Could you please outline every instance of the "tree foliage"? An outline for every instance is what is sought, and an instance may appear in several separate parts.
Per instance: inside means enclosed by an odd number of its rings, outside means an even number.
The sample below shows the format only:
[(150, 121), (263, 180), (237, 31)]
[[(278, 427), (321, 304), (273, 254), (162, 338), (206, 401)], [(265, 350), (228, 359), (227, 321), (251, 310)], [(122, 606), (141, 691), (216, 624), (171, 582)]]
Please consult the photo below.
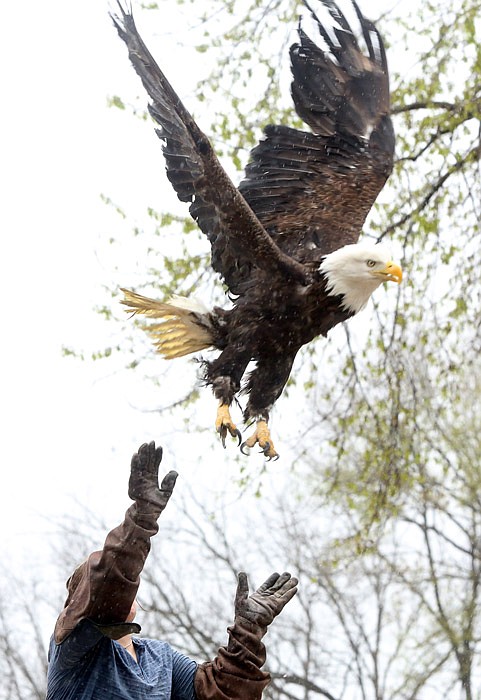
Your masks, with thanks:
[[(427, 4), (416, 21), (417, 35), (424, 41), (415, 61), (415, 76), (394, 76), (393, 112), (398, 136), (398, 160), (390, 185), (391, 202), (378, 209), (370, 228), (381, 238), (389, 238), (402, 246), (406, 277), (394, 307), (381, 298), (374, 301), (375, 315), (368, 337), (354, 347), (346, 327), (349, 352), (344, 370), (343, 397), (328, 419), (335, 456), (333, 471), (347, 486), (347, 498), (363, 503), (368, 519), (377, 519), (383, 506), (402, 491), (409, 495), (415, 481), (424, 481), (427, 465), (439, 465), (438, 452), (445, 436), (440, 425), (454, 417), (459, 406), (477, 397), (456, 390), (468, 372), (478, 376), (477, 358), (479, 350), (479, 302), (481, 289), (477, 253), (480, 243), (480, 98), (479, 65), (481, 54), (473, 33), (480, 4), (464, 3), (454, 11)], [(406, 35), (407, 46), (412, 45), (413, 28)], [(326, 412), (330, 395), (320, 400)]]

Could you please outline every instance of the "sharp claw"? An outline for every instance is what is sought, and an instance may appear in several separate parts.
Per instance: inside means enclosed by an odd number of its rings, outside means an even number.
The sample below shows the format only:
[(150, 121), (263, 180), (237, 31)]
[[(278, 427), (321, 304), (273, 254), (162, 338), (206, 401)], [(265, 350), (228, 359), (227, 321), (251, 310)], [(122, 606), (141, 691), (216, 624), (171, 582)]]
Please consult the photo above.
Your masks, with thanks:
[[(250, 448), (247, 446), (246, 442), (243, 442), (240, 446), (240, 450), (243, 455), (248, 456), (249, 456), (250, 452)], [(248, 451), (247, 452), (245, 451), (246, 447)]]
[(234, 438), (238, 438), (238, 446), (241, 442), (241, 434), (232, 421), (227, 404), (221, 404), (218, 408), (216, 420), (216, 430), (221, 440), (224, 450), (226, 447), (226, 438), (228, 433)]
[(260, 447), (259, 454), (263, 454), (267, 461), (276, 460), (280, 458), (274, 448), (267, 429), (257, 430), (245, 441), (240, 446), (241, 453), (245, 455), (250, 454), (250, 449), (254, 447), (257, 443)]
[(226, 432), (224, 426), (219, 426), (219, 428), (217, 428), (217, 431), (219, 435), (221, 440), (222, 446), (226, 449), (225, 439), (226, 437)]

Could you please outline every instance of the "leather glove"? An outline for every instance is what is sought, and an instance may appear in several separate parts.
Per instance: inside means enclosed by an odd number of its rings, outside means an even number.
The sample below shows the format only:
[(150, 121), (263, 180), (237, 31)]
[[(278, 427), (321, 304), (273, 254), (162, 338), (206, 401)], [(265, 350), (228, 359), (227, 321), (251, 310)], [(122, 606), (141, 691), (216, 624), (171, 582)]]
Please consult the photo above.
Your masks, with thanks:
[(170, 471), (163, 479), (159, 489), (158, 480), (158, 474), (163, 452), (162, 447), (155, 447), (155, 441), (148, 444), (144, 443), (133, 456), (131, 462), (131, 470), (128, 488), (128, 496), (136, 502), (138, 513), (154, 514), (158, 517), (165, 508), (172, 494), (178, 474), (174, 471)]
[(196, 694), (199, 700), (261, 700), (262, 694), (270, 679), (270, 675), (261, 669), (266, 660), (266, 651), (262, 639), (268, 626), (297, 591), (297, 579), (293, 578), (286, 572), (282, 574), (274, 573), (249, 597), (247, 575), (242, 571), (238, 576), (238, 584), (235, 599), (235, 617), (233, 625), (228, 628), (229, 641), (226, 647), (220, 647), (214, 660), (198, 666), (194, 682)]
[(265, 630), (297, 592), (298, 580), (286, 572), (280, 575), (276, 573), (271, 574), (261, 586), (250, 597), (246, 572), (239, 572), (238, 577), (238, 584), (235, 599), (235, 619), (237, 623), (244, 620)]

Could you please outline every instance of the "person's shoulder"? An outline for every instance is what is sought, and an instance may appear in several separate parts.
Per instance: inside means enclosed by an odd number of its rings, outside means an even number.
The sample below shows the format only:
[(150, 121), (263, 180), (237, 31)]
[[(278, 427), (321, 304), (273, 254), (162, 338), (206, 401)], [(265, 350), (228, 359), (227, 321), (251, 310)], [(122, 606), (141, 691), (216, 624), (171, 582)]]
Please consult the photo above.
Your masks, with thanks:
[(93, 623), (86, 619), (78, 623), (72, 631), (60, 642), (56, 642), (53, 635), (50, 641), (48, 658), (49, 666), (49, 672), (60, 671), (66, 671), (78, 665), (83, 663), (88, 654), (95, 649), (99, 650), (113, 643), (101, 634)]
[(167, 641), (163, 640), (146, 637), (135, 637), (135, 641), (144, 645), (147, 647), (158, 648), (167, 648), (172, 649), (171, 645)]
[(142, 646), (145, 650), (160, 655), (168, 657), (172, 657), (173, 652), (173, 648), (168, 642), (161, 640), (149, 638), (145, 638), (136, 638), (135, 641), (136, 645)]

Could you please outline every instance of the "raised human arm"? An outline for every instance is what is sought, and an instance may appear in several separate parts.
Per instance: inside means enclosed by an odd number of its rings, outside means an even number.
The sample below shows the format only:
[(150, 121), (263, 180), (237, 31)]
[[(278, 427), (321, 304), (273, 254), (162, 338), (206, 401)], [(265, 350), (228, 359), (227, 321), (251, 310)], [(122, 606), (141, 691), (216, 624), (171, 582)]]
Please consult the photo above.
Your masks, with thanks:
[(159, 466), (162, 459), (162, 448), (152, 443), (142, 445), (132, 458), (128, 492), (134, 502), (127, 510), (123, 522), (108, 534), (102, 550), (94, 552), (76, 570), (67, 582), (68, 596), (64, 608), (57, 621), (54, 634), (57, 644), (61, 643), (82, 619), (88, 619), (95, 623), (105, 635), (115, 639), (140, 629), (137, 624), (125, 622), (139, 587), (141, 573), (150, 549), (150, 540), (158, 531), (157, 520), (169, 501), (178, 474), (172, 470), (164, 477), (159, 488), (158, 479)]
[(262, 640), (270, 624), (297, 592), (297, 579), (286, 572), (282, 574), (274, 573), (249, 597), (247, 575), (241, 572), (238, 576), (238, 584), (235, 599), (235, 616), (233, 625), (228, 628), (228, 646), (219, 648), (217, 657), (213, 661), (199, 665), (195, 678), (195, 688), (198, 700), (259, 700), (264, 689), (270, 681), (270, 674), (261, 670), (266, 658), (266, 651)]

